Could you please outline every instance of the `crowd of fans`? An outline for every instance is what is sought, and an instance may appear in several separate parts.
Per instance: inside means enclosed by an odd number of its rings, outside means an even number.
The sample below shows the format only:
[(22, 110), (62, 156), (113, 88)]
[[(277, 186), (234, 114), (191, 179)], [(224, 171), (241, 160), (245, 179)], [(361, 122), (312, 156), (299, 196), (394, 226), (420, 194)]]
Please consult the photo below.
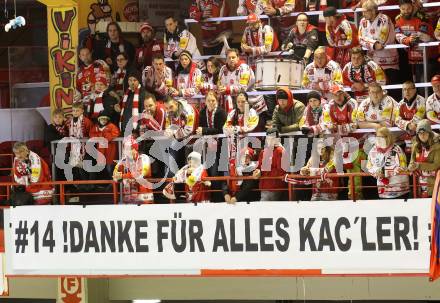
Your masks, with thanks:
[[(307, 143), (305, 164), (296, 170), (302, 176), (322, 176), (309, 182), (313, 200), (334, 200), (341, 197), (339, 188), (346, 179), (326, 176), (342, 165), (344, 172), (362, 172), (363, 168), (376, 179), (378, 197), (391, 198), (408, 196), (410, 185), (409, 173), (419, 173), (419, 197), (431, 195), (435, 173), (440, 166), (440, 140), (430, 125), (440, 123), (440, 81), (437, 47), (426, 47), (428, 63), (424, 71), (422, 42), (440, 40), (440, 22), (437, 8), (426, 11), (418, 0), (399, 0), (400, 14), (380, 12), (379, 7), (393, 1), (356, 1), (355, 7), (362, 7), (363, 18), (355, 25), (350, 15), (340, 14), (335, 7), (319, 5), (319, 1), (267, 0), (241, 1), (236, 14), (248, 16), (239, 51), (228, 47), (232, 31), (231, 22), (208, 22), (206, 18), (230, 16), (226, 1), (194, 1), (189, 10), (189, 16), (200, 22), (203, 55), (225, 55), (225, 62), (214, 56), (205, 61), (201, 59), (195, 36), (172, 16), (164, 20), (166, 31), (162, 40), (156, 38), (156, 31), (147, 21), (140, 26), (140, 43), (137, 48), (124, 37), (117, 22), (108, 23), (106, 37), (90, 35), (79, 50), (79, 67), (76, 80), (77, 92), (71, 113), (56, 109), (46, 133), (47, 142), (68, 138), (105, 138), (110, 143), (98, 146), (98, 158), (90, 156), (83, 141), (70, 142), (65, 161), (73, 167), (75, 180), (112, 179), (123, 183), (124, 202), (151, 203), (160, 200), (147, 183), (141, 181), (151, 177), (170, 177), (173, 181), (160, 190), (167, 199), (181, 199), (173, 187), (183, 183), (184, 200), (191, 202), (277, 201), (286, 199), (287, 182), (308, 186), (299, 179), (272, 179), (264, 177), (283, 177), (288, 172), (282, 162), (287, 152), (280, 134), (300, 131)], [(306, 95), (293, 95), (291, 87), (277, 87), (275, 95), (249, 93), (256, 91), (256, 61), (279, 49), (285, 60), (291, 60), (303, 65), (302, 87), (311, 91)], [(37, 203), (46, 203), (54, 188), (31, 183), (49, 181), (51, 177), (46, 163), (21, 143), (14, 145), (14, 173), (16, 182), (25, 185)], [(159, 133), (171, 142), (162, 160), (152, 153), (154, 141), (137, 139), (149, 135), (151, 130)], [(224, 175), (219, 169), (219, 155), (225, 149), (228, 154), (228, 176), (251, 176), (245, 180), (220, 181), (206, 181), (206, 177)], [(246, 133), (266, 132), (261, 150), (239, 145), (238, 139)], [(347, 186), (349, 195), (355, 194), (358, 200), (365, 197), (361, 184), (369, 181), (359, 176), (352, 178)], [(418, 93), (415, 83), (424, 82), (425, 71), (431, 81), (433, 93), (426, 99)], [(196, 148), (191, 137), (224, 134), (228, 140), (208, 139), (201, 150)], [(88, 173), (83, 164), (91, 159), (103, 167), (100, 173)], [(342, 164), (335, 160), (338, 146), (331, 138), (342, 139)], [(209, 168), (201, 155), (212, 150), (216, 156)], [(122, 159), (118, 159), (117, 143), (112, 140), (123, 135)], [(323, 14), (308, 16), (305, 12), (292, 17), (291, 12), (323, 10)], [(403, 84), (402, 90), (383, 90), (386, 84)], [(359, 147), (355, 152), (349, 152), (351, 139), (355, 139)], [(404, 50), (388, 47), (397, 43), (408, 45)], [(259, 18), (262, 14), (270, 16), (270, 24)], [(289, 164), (296, 164), (294, 155), (287, 155)], [(57, 167), (56, 179), (63, 178), (63, 171)], [(374, 130), (374, 133), (354, 132), (358, 129)], [(389, 131), (394, 125), (400, 129), (396, 134)], [(295, 144), (293, 154), (302, 147)], [(184, 148), (173, 148), (184, 142)], [(315, 153), (309, 153), (313, 145)]]

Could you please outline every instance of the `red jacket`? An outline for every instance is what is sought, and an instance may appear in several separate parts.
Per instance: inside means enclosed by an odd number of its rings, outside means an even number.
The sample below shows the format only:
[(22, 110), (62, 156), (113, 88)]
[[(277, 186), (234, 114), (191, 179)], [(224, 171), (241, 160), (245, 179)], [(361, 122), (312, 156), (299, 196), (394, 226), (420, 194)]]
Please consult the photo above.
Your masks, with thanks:
[[(396, 40), (400, 43), (407, 45), (410, 45), (410, 38), (411, 34), (415, 34), (419, 36), (419, 42), (428, 42), (433, 40), (433, 29), (431, 25), (417, 17), (412, 17), (411, 19), (407, 20), (399, 15), (396, 19), (396, 25), (395, 29), (396, 35)], [(421, 47), (414, 46), (407, 49), (408, 53), (409, 64), (421, 64), (423, 61), (423, 48)], [(435, 48), (429, 47), (427, 49), (428, 56), (431, 58), (436, 50)]]
[[(286, 173), (282, 167), (281, 164), (282, 157), (285, 151), (282, 146), (275, 146), (273, 149), (272, 159), (269, 168), (266, 164), (270, 155), (270, 150), (265, 149), (261, 151), (259, 155), (258, 166), (257, 168), (261, 170), (261, 177), (269, 177), (284, 176)], [(260, 190), (285, 189), (287, 184), (281, 179), (260, 179), (259, 186)]]
[(136, 49), (136, 53), (135, 57), (136, 67), (141, 70), (142, 70), (147, 66), (151, 66), (152, 64), (152, 57), (157, 54), (163, 54), (164, 52), (164, 47), (163, 42), (154, 39), (148, 43), (143, 43), (140, 47)]
[(327, 49), (327, 55), (333, 60), (340, 64), (341, 68), (345, 66), (350, 60), (350, 55), (349, 50), (354, 47), (359, 45), (358, 36), (358, 31), (355, 25), (351, 24), (346, 18), (345, 16), (341, 16), (338, 20), (335, 26), (326, 26), (326, 35), (329, 46)]
[[(229, 7), (227, 1), (223, 0), (193, 0), (192, 4), (189, 9), (189, 16), (194, 19), (198, 21), (208, 18), (220, 17), (224, 17), (229, 16)], [(233, 28), (231, 22), (202, 22), (201, 25), (203, 44), (204, 47), (212, 47), (217, 45), (222, 42), (215, 41), (218, 36), (225, 31), (229, 31)]]
[(47, 182), (51, 182), (51, 176), (49, 167), (45, 161), (38, 155), (30, 150), (27, 161), (22, 161), (14, 157), (13, 168), (14, 179), (18, 184), (25, 185), (26, 192), (31, 193), (34, 199), (35, 204), (47, 204), (51, 203), (54, 190), (52, 185), (40, 185), (34, 183)]
[(141, 119), (139, 123), (140, 126), (141, 136), (145, 131), (150, 130), (157, 131), (164, 130), (165, 128), (166, 116), (166, 112), (163, 104), (159, 103), (156, 103), (156, 110), (154, 114), (154, 116), (147, 115), (146, 111), (142, 112)]
[(97, 160), (98, 164), (105, 164), (109, 165), (113, 164), (116, 158), (117, 154), (117, 143), (111, 141), (116, 138), (120, 135), (119, 128), (114, 124), (109, 122), (104, 128), (100, 128), (98, 124), (96, 124), (91, 128), (90, 133), (90, 138), (97, 137), (101, 137), (107, 139), (108, 143), (108, 147), (106, 148), (102, 147), (98, 144), (97, 150), (104, 156), (104, 158), (98, 154), (98, 158)]
[(88, 66), (80, 66), (76, 78), (76, 86), (77, 90), (81, 93), (82, 98), (88, 96), (92, 93), (96, 75), (106, 72), (103, 66), (98, 62), (96, 61)]

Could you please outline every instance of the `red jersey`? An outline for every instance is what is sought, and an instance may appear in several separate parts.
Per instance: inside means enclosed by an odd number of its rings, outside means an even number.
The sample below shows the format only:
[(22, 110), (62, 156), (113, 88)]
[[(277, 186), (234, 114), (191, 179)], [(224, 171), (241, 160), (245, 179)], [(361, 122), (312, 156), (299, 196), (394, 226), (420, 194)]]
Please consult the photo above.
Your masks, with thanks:
[[(229, 16), (229, 7), (227, 1), (223, 0), (193, 0), (191, 7), (190, 5), (189, 14), (190, 18), (200, 21), (207, 18), (224, 17)], [(215, 40), (223, 33), (232, 30), (232, 26), (231, 22), (202, 22), (201, 25), (203, 44), (204, 47), (213, 47), (221, 43), (221, 42)]]
[[(396, 34), (396, 39), (400, 44), (410, 45), (410, 36), (415, 35), (418, 37), (420, 42), (430, 42), (433, 38), (433, 29), (431, 25), (417, 17), (413, 17), (408, 20), (404, 18), (399, 15), (396, 19), (396, 26), (395, 30)], [(408, 53), (409, 64), (423, 64), (423, 48), (416, 46), (412, 46), (407, 49)], [(435, 48), (428, 47), (427, 50), (429, 58), (433, 56)]]
[(163, 54), (164, 52), (164, 47), (163, 42), (153, 39), (153, 40), (147, 43), (143, 43), (141, 47), (136, 49), (135, 61), (136, 63), (137, 68), (142, 70), (147, 66), (151, 66), (152, 64), (152, 57), (157, 54)]
[(90, 131), (90, 138), (96, 137), (100, 137), (105, 138), (108, 142), (108, 148), (101, 147), (98, 143), (98, 147), (97, 150), (103, 155), (98, 155), (97, 163), (102, 164), (106, 164), (108, 165), (113, 164), (117, 156), (117, 142), (113, 142), (113, 139), (117, 138), (120, 134), (119, 128), (114, 124), (109, 122), (108, 124), (103, 127), (100, 127), (99, 124), (95, 124)]
[(29, 150), (28, 160), (24, 161), (14, 158), (13, 165), (14, 180), (19, 184), (26, 186), (26, 192), (31, 193), (36, 204), (47, 204), (51, 203), (54, 190), (52, 185), (40, 185), (34, 183), (47, 182), (51, 182), (51, 176), (49, 167), (43, 159), (35, 153)]
[(81, 66), (77, 74), (76, 81), (76, 86), (77, 90), (81, 93), (82, 98), (89, 96), (92, 92), (93, 87), (95, 80), (95, 76), (101, 73), (105, 74), (105, 68), (96, 61), (91, 64), (87, 66)]
[(158, 131), (166, 129), (165, 128), (166, 116), (166, 112), (164, 106), (160, 103), (156, 103), (156, 110), (154, 114), (155, 115), (150, 115), (145, 111), (142, 113), (140, 123), (140, 129), (141, 135), (147, 131), (148, 130)]
[[(260, 152), (258, 163), (258, 168), (261, 172), (261, 177), (271, 177), (284, 176), (286, 173), (281, 164), (282, 157), (286, 150), (281, 146), (274, 146), (272, 155), (270, 155), (270, 149), (265, 149)], [(259, 186), (260, 190), (286, 189), (284, 180), (280, 179), (260, 179)]]

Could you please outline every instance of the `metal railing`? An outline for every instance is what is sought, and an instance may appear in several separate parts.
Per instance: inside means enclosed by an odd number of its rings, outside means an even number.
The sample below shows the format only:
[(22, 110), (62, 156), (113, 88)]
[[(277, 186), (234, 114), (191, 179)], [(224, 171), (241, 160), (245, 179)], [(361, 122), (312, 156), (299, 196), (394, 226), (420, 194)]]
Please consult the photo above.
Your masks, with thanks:
[[(60, 205), (66, 205), (66, 199), (70, 196), (100, 196), (104, 195), (111, 196), (111, 202), (114, 204), (122, 204), (124, 199), (123, 194), (118, 188), (120, 183), (112, 180), (89, 180), (85, 181), (57, 181), (34, 183), (36, 185), (51, 185), (57, 190), (54, 194), (54, 201), (58, 201)], [(321, 175), (315, 176), (305, 176), (298, 174), (288, 174), (283, 176), (271, 177), (263, 177), (255, 178), (251, 176), (240, 176), (230, 177), (232, 176), (210, 177), (202, 178), (202, 181), (215, 181), (226, 182), (242, 180), (285, 180), (286, 176), (292, 179), (301, 179), (306, 180), (321, 179)], [(356, 196), (356, 189), (354, 179), (358, 177), (371, 177), (371, 174), (363, 172), (357, 173), (327, 173), (326, 179), (344, 178), (348, 179), (348, 185), (344, 186), (332, 187), (331, 189), (339, 189), (337, 191), (348, 190), (350, 194), (349, 199), (355, 202), (360, 198)], [(112, 188), (111, 192), (86, 192), (86, 191), (71, 193), (66, 193), (66, 187), (74, 185), (99, 185), (97, 184), (106, 185), (111, 184)], [(299, 202), (294, 197), (295, 193), (305, 190), (312, 191), (314, 187), (296, 186), (287, 181), (285, 188), (265, 188), (264, 191), (283, 191), (288, 193), (288, 201)], [(411, 192), (414, 199), (419, 197), (418, 191), (419, 187), (425, 185), (418, 182), (417, 174), (403, 173), (401, 175), (410, 175), (412, 178)], [(20, 185), (14, 182), (0, 182), (0, 190), (5, 187), (6, 193), (0, 195), (0, 199), (10, 200), (11, 196), (11, 188)], [(172, 178), (146, 178), (144, 179), (152, 183), (160, 181), (172, 182)], [(377, 186), (366, 186), (362, 185), (359, 189), (372, 188), (377, 188)], [(210, 190), (204, 190), (209, 193), (222, 192), (222, 190)], [(385, 188), (395, 186), (393, 183), (385, 186), (380, 186)], [(152, 191), (156, 194), (161, 194), (163, 191)], [(320, 187), (321, 190), (329, 189), (328, 187)], [(255, 187), (254, 191), (261, 191), (261, 189)], [(176, 193), (183, 193), (183, 191), (176, 191)], [(175, 200), (169, 200), (171, 204)], [(135, 191), (130, 194), (136, 194)], [(88, 204), (83, 202), (80, 204)]]

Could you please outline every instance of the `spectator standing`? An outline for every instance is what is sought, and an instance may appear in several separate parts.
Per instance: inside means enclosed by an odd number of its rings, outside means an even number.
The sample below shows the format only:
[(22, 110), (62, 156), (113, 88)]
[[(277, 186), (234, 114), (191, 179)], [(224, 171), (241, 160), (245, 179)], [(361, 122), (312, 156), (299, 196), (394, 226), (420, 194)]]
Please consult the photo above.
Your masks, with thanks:
[(193, 0), (189, 10), (189, 16), (201, 23), (202, 43), (205, 55), (219, 55), (222, 49), (224, 39), (228, 39), (232, 32), (232, 25), (230, 21), (218, 22), (206, 22), (205, 20), (209, 18), (224, 17), (229, 16), (229, 7), (226, 0)]
[(433, 77), (432, 76), (431, 82), (433, 90), (433, 94), (429, 96), (427, 100), (426, 101), (426, 114), (427, 118), (431, 123), (436, 124), (440, 124), (440, 74), (438, 74)]
[(173, 75), (172, 71), (170, 67), (166, 66), (164, 58), (162, 54), (157, 54), (152, 58), (153, 64), (152, 66), (148, 66), (143, 70), (142, 77), (142, 82), (145, 88), (150, 92), (155, 95), (156, 99), (165, 100), (174, 91), (173, 84)]
[(122, 37), (122, 32), (121, 28), (117, 22), (110, 22), (107, 26), (106, 32), (108, 37), (109, 38), (103, 41), (95, 39), (95, 36), (89, 36), (89, 37), (86, 43), (87, 47), (91, 50), (93, 50), (94, 55), (99, 59), (104, 60), (110, 67), (112, 74), (118, 67), (116, 63), (116, 58), (119, 53), (126, 53), (129, 59), (129, 65), (133, 62), (135, 54), (135, 49), (133, 45)]
[(368, 54), (384, 71), (389, 84), (398, 84), (400, 79), (399, 70), (399, 55), (397, 49), (389, 49), (385, 47), (388, 45), (394, 44), (396, 39), (394, 25), (391, 19), (385, 14), (379, 13), (377, 4), (372, 0), (368, 0), (362, 5), (363, 11), (363, 17), (360, 22), (359, 29), (359, 35), (360, 45), (368, 50)]
[(136, 51), (136, 66), (138, 70), (144, 70), (148, 66), (152, 66), (152, 59), (155, 55), (164, 53), (164, 47), (163, 43), (159, 40), (155, 38), (155, 29), (147, 22), (143, 22), (139, 28), (141, 39), (141, 43), (140, 47)]
[[(104, 138), (107, 142), (107, 147), (103, 144), (98, 143), (97, 149), (100, 154), (97, 155), (97, 164), (104, 167), (107, 174), (106, 179), (111, 179), (115, 161), (117, 158), (117, 142), (113, 142), (114, 139), (120, 136), (120, 132), (118, 127), (111, 122), (111, 113), (104, 110), (99, 115), (97, 119), (97, 123), (93, 125), (90, 131), (90, 138)], [(91, 177), (89, 178), (92, 180), (98, 179), (96, 173), (90, 173)]]
[(288, 33), (295, 22), (295, 18), (287, 16), (294, 11), (295, 7), (295, 0), (257, 0), (258, 4), (257, 5), (262, 7), (264, 14), (269, 16), (273, 18), (273, 25), (275, 32), (279, 34), (282, 42), (287, 38)]
[(327, 49), (329, 57), (335, 61), (341, 66), (345, 66), (350, 60), (349, 50), (355, 46), (359, 45), (357, 28), (347, 20), (345, 15), (338, 14), (335, 7), (327, 7), (323, 13), (326, 23), (326, 35), (329, 46)]
[(255, 71), (255, 62), (256, 58), (263, 56), (269, 52), (277, 50), (279, 42), (276, 34), (273, 29), (270, 25), (262, 25), (261, 21), (258, 15), (254, 14), (250, 14), (247, 18), (247, 25), (243, 33), (241, 41), (241, 48), (244, 53), (248, 56), (248, 63)]
[[(221, 134), (223, 133), (223, 127), (226, 121), (227, 115), (223, 108), (218, 105), (218, 99), (217, 94), (213, 91), (209, 91), (206, 96), (205, 103), (206, 106), (200, 111), (199, 120), (199, 126), (196, 131), (196, 134), (202, 137)], [(222, 147), (221, 143), (223, 142), (221, 139), (207, 138), (201, 141), (204, 143), (202, 148), (206, 153), (205, 167), (207, 167), (208, 175), (212, 177), (221, 175), (218, 169), (220, 160)], [(221, 192), (212, 192), (211, 197), (213, 202), (221, 202), (223, 199)], [(212, 181), (211, 189), (216, 190), (221, 190), (223, 181)]]
[(405, 154), (399, 146), (395, 144), (393, 136), (387, 127), (382, 127), (376, 130), (376, 140), (375, 144), (369, 152), (368, 157), (367, 168), (368, 172), (376, 178), (377, 182), (379, 199), (391, 199), (400, 197), (409, 193), (409, 180), (408, 175), (399, 174), (406, 169), (407, 163)]
[[(418, 46), (419, 43), (432, 41), (433, 33), (432, 26), (418, 17), (413, 15), (414, 11), (414, 7), (411, 0), (399, 0), (400, 15), (396, 17), (396, 40), (400, 43), (410, 47), (406, 50), (408, 54), (409, 63), (412, 69), (413, 81), (417, 83), (419, 82), (423, 82), (424, 69), (423, 64), (423, 48)], [(430, 70), (433, 65), (431, 61), (427, 66), (428, 77), (430, 77)], [(427, 49), (428, 57), (429, 59), (433, 56), (432, 50)]]
[[(285, 150), (281, 143), (279, 132), (275, 129), (269, 129), (266, 138), (266, 144), (263, 150), (260, 152), (257, 169), (254, 170), (253, 175), (254, 178), (267, 177), (283, 177), (286, 173), (282, 166), (282, 158), (285, 157)], [(283, 201), (285, 196), (286, 186), (285, 182), (280, 178), (278, 179), (260, 179), (259, 186), (261, 193), (261, 201)]]
[(418, 122), (426, 118), (426, 110), (425, 99), (421, 96), (417, 94), (417, 89), (415, 85), (412, 81), (408, 81), (403, 84), (402, 93), (403, 99), (397, 103), (398, 107), (398, 113), (396, 117), (395, 125), (406, 132), (399, 139), (404, 141), (406, 146), (406, 151), (409, 155), (411, 151), (411, 142), (413, 137), (414, 137)]
[(432, 131), (430, 123), (428, 120), (423, 120), (418, 123), (416, 131), (417, 134), (413, 140), (410, 163), (407, 169), (411, 172), (417, 171), (419, 174), (418, 182), (419, 188), (419, 197), (426, 198), (432, 196), (436, 173), (440, 166), (440, 145), (439, 136)]
[(301, 13), (297, 15), (296, 24), (292, 28), (289, 33), (287, 37), (283, 42), (281, 49), (284, 51), (289, 51), (294, 54), (294, 57), (303, 60), (306, 66), (312, 59), (313, 62), (313, 55), (316, 49), (319, 45), (319, 34), (317, 28), (309, 23), (307, 14)]
[(372, 60), (366, 61), (365, 55), (361, 47), (355, 47), (350, 50), (351, 61), (345, 65), (342, 71), (344, 85), (350, 87), (355, 96), (357, 103), (359, 104), (368, 97), (368, 85), (374, 82), (382, 85), (386, 85), (386, 77), (384, 72), (380, 66)]
[(113, 172), (113, 180), (115, 181), (122, 182), (123, 188), (123, 203), (150, 204), (155, 202), (151, 185), (146, 179), (151, 177), (151, 162), (149, 156), (145, 154), (139, 153), (138, 148), (139, 148), (135, 138), (131, 135), (124, 139), (123, 146), (123, 157), (117, 163)]
[(120, 127), (121, 133), (125, 138), (125, 131), (131, 118), (133, 118), (131, 124), (132, 129), (137, 129), (140, 112), (144, 107), (143, 102), (145, 95), (145, 91), (140, 83), (141, 77), (139, 73), (135, 70), (132, 70), (128, 75), (128, 87), (123, 98), (119, 104), (115, 106), (115, 110), (120, 113)]
[(332, 97), (330, 90), (334, 84), (342, 84), (342, 73), (341, 68), (337, 62), (328, 59), (326, 52), (324, 47), (318, 47), (314, 55), (314, 61), (306, 66), (303, 74), (302, 85), (304, 88), (319, 91), (324, 98), (328, 99)]

